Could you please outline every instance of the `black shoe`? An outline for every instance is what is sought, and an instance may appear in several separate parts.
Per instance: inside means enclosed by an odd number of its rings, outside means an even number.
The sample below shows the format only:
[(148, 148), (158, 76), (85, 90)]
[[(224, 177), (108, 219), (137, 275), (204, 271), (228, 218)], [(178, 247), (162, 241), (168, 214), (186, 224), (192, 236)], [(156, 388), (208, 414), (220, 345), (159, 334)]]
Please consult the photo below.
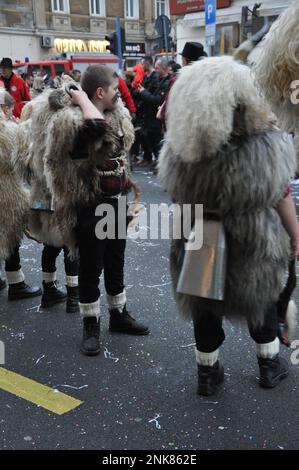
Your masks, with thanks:
[(279, 357), (277, 354), (274, 358), (270, 359), (258, 358), (258, 362), (260, 371), (260, 378), (259, 385), (264, 388), (273, 388), (277, 386), (281, 380), (287, 377), (289, 370), (288, 362), (283, 358)]
[(43, 282), (43, 293), (41, 303), (41, 307), (44, 308), (50, 308), (58, 304), (65, 302), (67, 298), (67, 294), (64, 292), (60, 291), (57, 287), (57, 281), (48, 283)]
[(6, 287), (6, 281), (5, 281), (0, 278), (0, 291), (4, 290)]
[(67, 297), (66, 312), (69, 313), (77, 313), (80, 311), (79, 306), (79, 291), (78, 286), (74, 287), (72, 287), (66, 286), (67, 290)]
[(11, 284), (9, 285), (8, 294), (8, 300), (10, 301), (21, 300), (25, 299), (32, 298), (39, 296), (43, 293), (42, 292), (41, 288), (37, 287), (32, 287), (28, 286), (25, 282), (20, 282), (22, 283), (15, 284)]
[(198, 364), (198, 394), (204, 396), (210, 396), (214, 395), (217, 391), (219, 386), (224, 380), (224, 370), (223, 366), (219, 364), (219, 360), (212, 366), (203, 366)]
[(121, 312), (117, 309), (109, 310), (110, 316), (109, 328), (110, 332), (122, 333), (126, 334), (137, 335), (147, 335), (151, 332), (148, 327), (138, 322), (130, 315), (125, 306)]
[(100, 344), (99, 340), (100, 334), (100, 321), (95, 317), (85, 317), (83, 320), (83, 338), (81, 346), (81, 351), (84, 355), (89, 356), (97, 356), (100, 352)]

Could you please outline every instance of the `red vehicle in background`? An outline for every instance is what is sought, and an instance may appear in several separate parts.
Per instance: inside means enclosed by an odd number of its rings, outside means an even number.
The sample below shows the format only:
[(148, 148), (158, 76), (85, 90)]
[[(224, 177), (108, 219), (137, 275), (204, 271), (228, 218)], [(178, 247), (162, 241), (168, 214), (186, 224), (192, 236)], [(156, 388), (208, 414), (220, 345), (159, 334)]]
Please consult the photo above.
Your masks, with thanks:
[(75, 69), (80, 70), (82, 73), (90, 64), (104, 64), (116, 71), (118, 70), (118, 58), (111, 54), (98, 54), (94, 55), (81, 53), (72, 55), (70, 59), (61, 59), (23, 62), (17, 61), (14, 64), (14, 71), (17, 75), (21, 75), (25, 73), (32, 75), (42, 72), (53, 79), (57, 76), (61, 76), (65, 72), (70, 72)]

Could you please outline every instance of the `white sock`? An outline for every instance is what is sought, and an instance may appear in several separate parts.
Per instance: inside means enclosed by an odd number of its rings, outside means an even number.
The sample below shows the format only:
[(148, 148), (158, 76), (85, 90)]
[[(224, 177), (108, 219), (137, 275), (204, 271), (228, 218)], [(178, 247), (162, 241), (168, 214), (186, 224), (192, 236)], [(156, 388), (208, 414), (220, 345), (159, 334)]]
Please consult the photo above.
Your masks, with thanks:
[(11, 272), (7, 272), (6, 270), (6, 277), (9, 285), (20, 284), (18, 283), (24, 282), (25, 278), (25, 277), (23, 272), (21, 268), (19, 271)]
[(93, 303), (79, 303), (81, 317), (85, 318), (86, 317), (96, 317), (99, 321), (100, 313), (100, 302), (99, 300)]
[(46, 283), (51, 283), (56, 281), (57, 280), (56, 271), (54, 273), (50, 273), (44, 272), (42, 274), (42, 280)]
[(69, 287), (78, 287), (78, 276), (67, 276), (66, 274), (66, 285)]
[(275, 340), (269, 343), (260, 344), (256, 343), (257, 356), (261, 358), (270, 359), (274, 357), (279, 353), (279, 349), (280, 343), (278, 338), (275, 339)]
[(211, 367), (217, 362), (219, 355), (219, 348), (211, 353), (206, 353), (198, 351), (195, 347), (196, 361), (199, 365), (205, 366), (209, 366)]
[(106, 295), (108, 305), (110, 310), (112, 310), (117, 309), (120, 313), (122, 312), (124, 307), (126, 304), (127, 300), (126, 295), (126, 291), (123, 291), (122, 293), (115, 296)]

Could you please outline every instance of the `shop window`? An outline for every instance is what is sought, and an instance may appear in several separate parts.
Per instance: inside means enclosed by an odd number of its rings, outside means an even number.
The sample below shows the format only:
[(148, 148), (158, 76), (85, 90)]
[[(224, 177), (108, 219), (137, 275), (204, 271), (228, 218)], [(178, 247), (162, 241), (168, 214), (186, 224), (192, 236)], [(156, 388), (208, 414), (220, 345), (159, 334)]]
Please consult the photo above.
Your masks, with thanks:
[(233, 24), (221, 25), (217, 25), (216, 30), (216, 43), (212, 50), (212, 54), (215, 56), (224, 55), (232, 55), (235, 49), (239, 44), (239, 26), (238, 22)]

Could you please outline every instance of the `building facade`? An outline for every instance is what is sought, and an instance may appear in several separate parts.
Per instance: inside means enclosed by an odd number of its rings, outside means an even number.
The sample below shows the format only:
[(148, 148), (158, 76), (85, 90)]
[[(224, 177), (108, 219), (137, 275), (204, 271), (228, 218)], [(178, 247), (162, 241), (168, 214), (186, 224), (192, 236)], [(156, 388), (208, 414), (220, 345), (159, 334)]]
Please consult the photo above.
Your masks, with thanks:
[[(176, 28), (177, 49), (179, 53), (183, 48), (186, 41), (194, 41), (201, 42), (205, 47), (209, 55), (215, 55), (230, 54), (242, 41), (255, 32), (253, 28), (258, 28), (262, 25), (264, 17), (267, 17), (272, 21), (285, 9), (290, 5), (293, 0), (265, 0), (260, 2), (256, 2), (249, 0), (217, 0), (217, 7), (216, 44), (212, 47), (206, 46), (205, 31), (205, 0), (192, 1), (186, 0), (170, 0), (170, 14), (177, 15)], [(250, 10), (248, 20), (249, 27), (244, 27), (244, 17), (242, 17), (242, 8), (247, 6)], [(251, 12), (256, 4), (261, 4), (256, 10), (253, 19)]]
[(62, 56), (60, 54), (85, 53), (101, 53), (106, 52), (105, 36), (116, 29), (116, 17), (120, 15), (122, 25), (125, 29), (127, 46), (125, 55), (130, 65), (134, 65), (144, 53), (153, 53), (156, 39), (155, 20), (161, 14), (169, 15), (169, 0), (0, 0), (0, 57), (10, 57), (14, 60), (24, 61), (26, 57), (31, 61)]

